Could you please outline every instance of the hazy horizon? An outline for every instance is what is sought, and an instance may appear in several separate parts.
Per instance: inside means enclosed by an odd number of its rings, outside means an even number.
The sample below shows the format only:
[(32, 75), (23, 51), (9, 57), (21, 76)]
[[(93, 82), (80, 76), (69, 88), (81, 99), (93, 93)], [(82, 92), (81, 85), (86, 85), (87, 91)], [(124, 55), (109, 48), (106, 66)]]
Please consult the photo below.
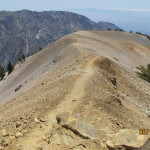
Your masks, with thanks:
[(83, 15), (96, 22), (103, 21), (109, 22), (113, 23), (119, 27), (124, 29), (125, 31), (129, 31), (131, 30), (135, 32), (141, 32), (146, 34), (150, 34), (149, 25), (150, 27), (150, 1), (148, 0), (134, 0), (130, 1), (130, 0), (123, 1), (117, 0), (113, 0), (113, 2), (110, 0), (78, 0), (74, 1), (66, 0), (60, 1), (62, 0), (54, 0), (56, 1), (50, 0), (29, 0), (23, 1), (17, 0), (13, 0), (13, 4), (11, 0), (6, 0), (1, 2), (0, 3), (0, 11), (4, 10), (7, 11), (14, 11), (21, 10), (25, 9), (33, 11), (67, 11), (77, 13)]
[(102, 21), (114, 23), (114, 24), (128, 32), (132, 30), (134, 32), (141, 32), (145, 34), (149, 34), (150, 36), (149, 24), (150, 26), (150, 19), (149, 21), (150, 15), (150, 11), (148, 10), (137, 9), (139, 10), (131, 9), (132, 10), (121, 9), (123, 10), (115, 9), (99, 9), (89, 8), (87, 9), (78, 9), (70, 10), (70, 11), (86, 16), (90, 19), (96, 22)]

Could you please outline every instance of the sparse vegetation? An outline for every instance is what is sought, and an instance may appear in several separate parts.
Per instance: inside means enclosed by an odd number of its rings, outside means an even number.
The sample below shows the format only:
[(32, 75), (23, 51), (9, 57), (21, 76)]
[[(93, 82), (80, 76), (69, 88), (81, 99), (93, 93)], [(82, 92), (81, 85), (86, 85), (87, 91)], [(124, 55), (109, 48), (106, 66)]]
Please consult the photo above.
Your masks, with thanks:
[(137, 67), (137, 68), (139, 71), (137, 73), (138, 76), (144, 80), (145, 80), (150, 83), (150, 64), (148, 64), (146, 68), (142, 66)]
[(146, 34), (140, 33), (142, 32), (137, 32), (135, 33), (141, 35), (146, 36), (150, 41), (150, 36)]
[(0, 68), (0, 80), (2, 80), (4, 78), (5, 74), (5, 70), (1, 65)]
[(40, 46), (38, 51), (41, 51), (42, 50), (42, 46), (41, 48)]
[(136, 34), (138, 34), (142, 35), (142, 33), (140, 32), (136, 32)]
[(17, 59), (21, 62), (25, 61), (26, 57), (24, 54), (20, 57), (22, 58)]
[(19, 59), (17, 60), (21, 62), (22, 61), (20, 57)]
[(124, 32), (124, 30), (122, 29), (116, 29), (113, 31), (117, 31)]
[(12, 71), (13, 71), (14, 67), (11, 63), (10, 60), (7, 66), (7, 69), (9, 75)]
[(119, 29), (120, 32), (124, 32), (124, 30), (123, 29)]

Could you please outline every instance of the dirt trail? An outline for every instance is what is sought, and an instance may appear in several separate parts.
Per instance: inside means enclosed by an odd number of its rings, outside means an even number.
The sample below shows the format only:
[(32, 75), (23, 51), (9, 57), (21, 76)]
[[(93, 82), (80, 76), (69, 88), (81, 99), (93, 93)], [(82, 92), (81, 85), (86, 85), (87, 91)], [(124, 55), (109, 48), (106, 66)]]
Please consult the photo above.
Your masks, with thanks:
[(91, 59), (91, 60), (87, 65), (83, 71), (85, 72), (81, 74), (79, 78), (75, 83), (71, 90), (72, 92), (67, 95), (66, 95), (65, 99), (61, 101), (62, 102), (58, 104), (56, 108), (51, 111), (47, 113), (46, 117), (45, 117), (47, 122), (46, 123), (45, 125), (42, 125), (42, 129), (40, 131), (39, 128), (34, 129), (29, 135), (20, 141), (20, 146), (22, 145), (26, 145), (30, 146), (30, 149), (35, 148), (37, 147), (38, 143), (42, 140), (43, 136), (44, 135), (53, 129), (53, 125), (56, 124), (56, 118), (57, 114), (65, 112), (72, 112), (74, 108), (75, 108), (80, 105), (81, 101), (82, 103), (82, 98), (84, 95), (85, 86), (88, 81), (88, 80), (92, 75), (94, 73), (92, 69), (92, 65), (93, 61), (98, 57), (95, 57)]

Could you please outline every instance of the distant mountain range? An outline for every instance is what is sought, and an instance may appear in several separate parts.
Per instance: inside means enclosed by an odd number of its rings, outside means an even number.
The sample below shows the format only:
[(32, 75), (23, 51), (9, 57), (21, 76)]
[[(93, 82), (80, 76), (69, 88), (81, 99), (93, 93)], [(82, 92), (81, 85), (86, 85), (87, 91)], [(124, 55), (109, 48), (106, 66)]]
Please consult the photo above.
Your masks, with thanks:
[(115, 24), (116, 24), (121, 28), (128, 32), (132, 30), (134, 32), (141, 32), (141, 33), (150, 35), (149, 24), (150, 26), (150, 12), (149, 10), (141, 9), (101, 9), (90, 8), (86, 9), (70, 9), (69, 11), (79, 14), (83, 15), (96, 22), (97, 22), (100, 20), (112, 22)]
[(106, 22), (102, 22), (96, 23), (84, 16), (69, 12), (57, 11), (50, 11), (38, 12), (26, 10), (22, 10), (22, 11), (11, 12), (5, 11), (1, 11), (0, 14), (0, 65), (5, 66), (10, 61), (14, 63), (16, 63), (19, 58), (24, 54), (27, 55), (25, 54), (31, 55), (31, 54), (36, 52), (37, 51), (41, 48), (46, 46), (66, 35), (80, 30), (105, 30), (108, 28), (115, 29), (119, 29), (117, 26), (111, 23)]

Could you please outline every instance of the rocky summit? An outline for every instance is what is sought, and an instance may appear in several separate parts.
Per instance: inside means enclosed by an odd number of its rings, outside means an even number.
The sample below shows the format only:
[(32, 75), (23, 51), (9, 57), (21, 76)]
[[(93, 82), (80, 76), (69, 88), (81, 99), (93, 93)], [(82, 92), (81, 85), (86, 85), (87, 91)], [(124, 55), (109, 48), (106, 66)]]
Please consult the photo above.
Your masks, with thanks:
[(6, 66), (9, 60), (10, 61), (14, 63), (24, 54), (25, 55), (30, 55), (38, 51), (64, 36), (71, 33), (82, 30), (94, 30), (98, 29), (103, 30), (109, 28), (114, 29), (118, 29), (118, 27), (110, 23), (102, 22), (96, 23), (85, 17), (71, 12), (55, 11), (36, 12), (26, 10), (22, 10), (22, 11), (11, 12), (3, 11), (0, 12), (0, 62), (1, 66)]

